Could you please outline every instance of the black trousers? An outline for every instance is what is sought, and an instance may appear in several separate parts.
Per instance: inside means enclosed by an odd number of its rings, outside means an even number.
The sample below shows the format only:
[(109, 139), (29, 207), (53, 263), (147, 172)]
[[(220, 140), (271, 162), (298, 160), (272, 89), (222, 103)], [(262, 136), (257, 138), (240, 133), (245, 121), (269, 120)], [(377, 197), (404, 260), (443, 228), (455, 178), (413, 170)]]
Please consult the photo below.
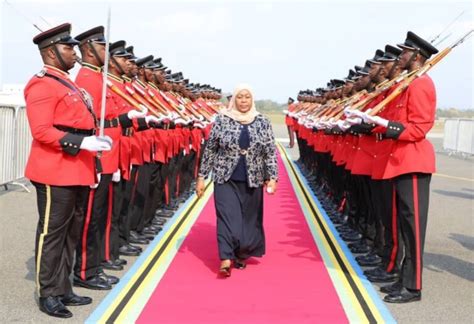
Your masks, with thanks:
[(393, 236), (398, 234), (397, 233), (396, 215), (394, 214), (395, 192), (393, 189), (393, 184), (391, 180), (371, 180), (371, 189), (377, 233), (377, 236), (380, 236), (382, 245), (380, 253), (378, 253), (382, 258), (384, 264), (388, 272), (390, 272), (396, 268), (396, 261), (398, 249), (398, 238)]
[(83, 280), (86, 280), (98, 274), (100, 269), (100, 265), (103, 260), (105, 253), (102, 247), (105, 245), (106, 232), (109, 219), (109, 211), (112, 207), (110, 203), (109, 195), (112, 194), (109, 189), (112, 177), (112, 174), (102, 174), (98, 187), (90, 190), (88, 201), (88, 206), (82, 226), (81, 237), (76, 249), (76, 260), (74, 270), (75, 274)]
[(53, 186), (32, 182), (36, 189), (39, 218), (36, 234), (35, 249), (36, 271), (36, 281), (39, 297), (58, 296), (71, 293), (72, 289), (69, 277), (72, 271), (74, 256), (74, 252), (80, 237), (85, 211), (89, 189), (87, 186)]
[(152, 195), (151, 201), (152, 203), (151, 209), (154, 217), (156, 211), (164, 204), (165, 200), (165, 194), (166, 172), (166, 164), (161, 163), (157, 162), (157, 165), (156, 163), (158, 173), (157, 176), (157, 183), (155, 187), (155, 190), (153, 190)]
[(429, 190), (431, 174), (413, 173), (401, 175), (393, 179), (397, 202), (396, 206), (399, 229), (404, 246), (405, 256), (403, 260), (401, 268), (402, 280), (404, 287), (411, 289), (421, 290), (422, 286), (423, 253), (427, 222), (429, 202)]
[(133, 166), (132, 169), (129, 180), (122, 179), (119, 183), (113, 183), (114, 191), (113, 214), (113, 220), (118, 219), (118, 243), (112, 245), (111, 250), (112, 259), (116, 259), (119, 257), (118, 248), (129, 243), (130, 228), (131, 208), (132, 192), (133, 194), (137, 171), (137, 166)]
[(138, 173), (136, 183), (134, 187), (135, 189), (133, 193), (132, 208), (131, 212), (130, 225), (131, 229), (141, 232), (145, 226), (144, 219), (144, 212), (147, 199), (149, 194), (151, 173), (152, 172), (150, 164), (145, 164), (138, 167)]
[(246, 182), (239, 182), (231, 180), (223, 184), (214, 183), (214, 191), (215, 205), (217, 217), (217, 237), (220, 260), (240, 258), (238, 259), (245, 259), (252, 256), (257, 257), (261, 257), (265, 252), (265, 239), (263, 227), (263, 187), (253, 188), (248, 187)]
[(163, 192), (164, 184), (162, 176), (162, 163), (154, 163), (149, 165), (150, 171), (150, 178), (148, 194), (145, 203), (143, 219), (143, 226), (148, 226), (154, 218), (156, 210), (163, 200)]

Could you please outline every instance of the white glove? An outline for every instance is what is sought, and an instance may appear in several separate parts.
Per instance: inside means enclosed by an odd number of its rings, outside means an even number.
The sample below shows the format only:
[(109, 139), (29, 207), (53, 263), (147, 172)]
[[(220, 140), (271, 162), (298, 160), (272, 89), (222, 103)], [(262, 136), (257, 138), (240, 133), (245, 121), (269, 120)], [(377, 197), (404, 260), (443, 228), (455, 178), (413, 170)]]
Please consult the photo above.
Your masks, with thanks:
[(338, 121), (337, 122), (337, 127), (343, 131), (345, 131), (352, 126), (350, 125), (352, 124), (347, 123), (346, 121), (340, 120)]
[(146, 115), (148, 112), (148, 108), (142, 104), (139, 104), (140, 109), (143, 114)]
[(94, 184), (89, 186), (91, 189), (96, 189), (98, 187), (101, 180), (101, 175), (99, 172), (97, 175), (97, 183)]
[(121, 173), (119, 168), (117, 171), (113, 173), (112, 177), (112, 181), (117, 183), (120, 182), (121, 177)]
[(154, 116), (150, 115), (149, 116), (145, 116), (145, 120), (147, 124), (150, 124), (150, 122), (159, 123), (163, 120), (161, 119), (160, 119)]
[(344, 108), (344, 114), (348, 117), (359, 117), (361, 118), (364, 113), (362, 111), (355, 109), (346, 108), (345, 110)]
[(330, 118), (328, 122), (328, 126), (331, 128), (333, 128), (337, 126), (337, 120), (336, 122), (334, 117), (333, 117), (331, 118)]
[(283, 113), (286, 115), (290, 114), (289, 113), (289, 111), (287, 110), (283, 110)]
[(146, 116), (146, 112), (144, 113), (140, 111), (134, 110), (130, 110), (127, 114), (127, 115), (129, 119), (138, 118), (142, 118)]
[(349, 126), (361, 124), (362, 122), (362, 118), (358, 117), (349, 117), (351, 118), (347, 118), (343, 121), (347, 124), (349, 124)]
[(80, 149), (83, 149), (91, 152), (104, 151), (110, 151), (112, 147), (112, 143), (113, 143), (112, 139), (108, 136), (101, 137), (97, 136), (87, 136), (89, 137), (84, 137), (80, 146)]
[(327, 128), (327, 126), (325, 122), (323, 121), (319, 121), (321, 122), (317, 122), (315, 126), (318, 130), (323, 130)]
[(178, 118), (174, 120), (175, 125), (176, 124), (183, 125), (187, 124), (187, 121), (182, 118)]
[(364, 113), (366, 115), (361, 118), (367, 123), (374, 124), (387, 128), (389, 121), (386, 119), (382, 118), (378, 116), (372, 116), (368, 114)]

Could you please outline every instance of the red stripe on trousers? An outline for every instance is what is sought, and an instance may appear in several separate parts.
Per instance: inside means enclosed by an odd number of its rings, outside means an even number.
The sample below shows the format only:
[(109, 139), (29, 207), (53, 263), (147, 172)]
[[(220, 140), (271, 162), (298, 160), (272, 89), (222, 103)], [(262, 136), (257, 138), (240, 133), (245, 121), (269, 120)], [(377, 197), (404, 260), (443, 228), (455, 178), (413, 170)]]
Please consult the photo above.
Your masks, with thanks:
[(167, 206), (169, 203), (169, 184), (168, 177), (165, 182), (165, 202)]
[(393, 243), (392, 250), (390, 258), (390, 261), (386, 271), (390, 273), (393, 269), (395, 265), (398, 249), (398, 233), (397, 214), (396, 195), (395, 184), (393, 184), (392, 197), (392, 237)]
[(105, 257), (106, 261), (110, 261), (110, 237), (111, 227), (113, 200), (113, 184), (111, 181), (109, 184), (108, 202), (107, 219), (105, 237)]
[(135, 195), (137, 184), (139, 170), (137, 168), (136, 174), (135, 172), (135, 177), (134, 179), (130, 179), (130, 181), (133, 181), (133, 185), (132, 190), (130, 201), (130, 205), (133, 205), (135, 197)]
[(419, 217), (418, 194), (418, 190), (417, 175), (413, 173), (413, 191), (414, 207), (415, 233), (416, 255), (416, 289), (421, 290), (421, 269), (420, 264), (421, 266), (420, 239)]
[(176, 178), (176, 188), (175, 197), (178, 197), (179, 196), (180, 182), (180, 175), (178, 174)]
[(80, 276), (82, 280), (87, 280), (86, 275), (85, 270), (86, 272), (87, 258), (87, 239), (89, 226), (92, 212), (92, 208), (94, 199), (95, 189), (91, 189), (89, 194), (89, 198), (86, 216), (82, 235), (82, 248), (81, 263), (81, 267)]

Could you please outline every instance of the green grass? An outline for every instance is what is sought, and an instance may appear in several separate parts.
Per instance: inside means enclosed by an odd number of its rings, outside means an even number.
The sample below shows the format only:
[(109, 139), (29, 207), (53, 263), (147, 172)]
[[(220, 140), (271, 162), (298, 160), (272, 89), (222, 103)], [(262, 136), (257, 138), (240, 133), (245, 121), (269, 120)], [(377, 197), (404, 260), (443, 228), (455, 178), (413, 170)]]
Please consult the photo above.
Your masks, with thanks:
[(284, 115), (281, 111), (280, 113), (276, 112), (266, 113), (261, 113), (266, 116), (270, 119), (271, 123), (275, 125), (278, 124), (284, 124), (285, 122), (285, 113)]

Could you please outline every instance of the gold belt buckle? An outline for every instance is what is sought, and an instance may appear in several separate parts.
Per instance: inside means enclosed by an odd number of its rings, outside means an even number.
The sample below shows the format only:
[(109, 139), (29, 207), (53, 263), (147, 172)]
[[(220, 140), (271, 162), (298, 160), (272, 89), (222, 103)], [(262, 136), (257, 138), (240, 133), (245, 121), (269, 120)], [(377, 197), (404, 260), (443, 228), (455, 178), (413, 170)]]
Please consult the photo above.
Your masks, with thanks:
[(240, 149), (239, 151), (240, 155), (246, 155), (247, 153), (247, 149)]

